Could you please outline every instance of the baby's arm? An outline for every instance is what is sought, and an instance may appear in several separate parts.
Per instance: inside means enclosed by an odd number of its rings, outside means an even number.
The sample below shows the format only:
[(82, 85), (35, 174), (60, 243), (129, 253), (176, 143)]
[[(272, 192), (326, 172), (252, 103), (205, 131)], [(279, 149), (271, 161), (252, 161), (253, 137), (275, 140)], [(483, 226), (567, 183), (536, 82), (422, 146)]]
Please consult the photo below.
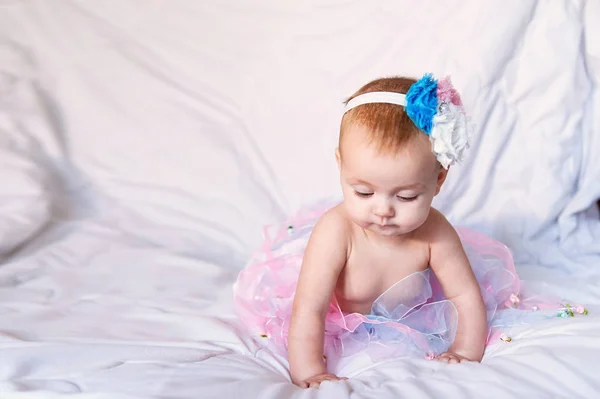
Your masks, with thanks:
[(486, 337), (487, 325), (486, 309), (480, 292), (480, 288), (473, 272), (458, 235), (452, 226), (442, 215), (435, 211), (433, 227), (430, 231), (431, 236), (430, 253), (430, 264), (440, 283), (447, 298), (453, 302), (458, 312), (458, 327), (454, 343), (449, 350), (450, 354), (459, 356), (450, 356), (440, 359), (455, 363), (465, 358), (472, 361), (480, 361), (483, 355)]
[(338, 209), (334, 208), (323, 216), (316, 225), (309, 240), (304, 256), (295, 296), (288, 339), (288, 351), (292, 381), (296, 384), (302, 386), (307, 386), (306, 379), (328, 373), (323, 358), (325, 319), (338, 277), (346, 262), (349, 245), (349, 239), (347, 223)]

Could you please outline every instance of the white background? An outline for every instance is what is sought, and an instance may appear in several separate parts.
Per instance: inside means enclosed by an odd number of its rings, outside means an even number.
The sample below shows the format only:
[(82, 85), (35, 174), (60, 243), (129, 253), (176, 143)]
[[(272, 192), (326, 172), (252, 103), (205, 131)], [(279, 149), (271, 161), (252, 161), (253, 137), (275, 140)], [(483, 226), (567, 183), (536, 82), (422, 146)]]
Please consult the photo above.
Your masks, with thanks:
[[(600, 393), (595, 367), (600, 351), (597, 335), (600, 319), (593, 310), (600, 302), (600, 224), (595, 202), (600, 195), (600, 97), (596, 88), (600, 75), (600, 9), (598, 1), (388, 1), (373, 3), (358, 1), (191, 0), (21, 1), (0, 0), (0, 254), (6, 260), (0, 268), (0, 398), (105, 397), (109, 398), (316, 397), (594, 397)], [(518, 270), (532, 288), (553, 291), (590, 307), (592, 315), (514, 330), (512, 343), (489, 347), (482, 365), (449, 366), (412, 358), (372, 366), (358, 360), (336, 372), (353, 377), (346, 384), (325, 384), (318, 392), (302, 391), (290, 384), (285, 361), (256, 345), (237, 325), (231, 301), (231, 283), (261, 239), (262, 227), (318, 199), (340, 196), (334, 153), (343, 100), (371, 78), (401, 74), (419, 78), (425, 72), (452, 76), (477, 129), (466, 162), (453, 169), (435, 205), (456, 224), (473, 227), (505, 242), (514, 251)]]

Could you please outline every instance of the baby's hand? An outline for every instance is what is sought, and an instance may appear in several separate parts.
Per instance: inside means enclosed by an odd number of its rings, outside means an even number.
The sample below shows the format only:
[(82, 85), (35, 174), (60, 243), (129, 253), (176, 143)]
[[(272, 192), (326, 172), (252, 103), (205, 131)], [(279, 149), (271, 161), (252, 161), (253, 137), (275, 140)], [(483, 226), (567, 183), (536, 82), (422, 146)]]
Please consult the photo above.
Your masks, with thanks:
[(446, 352), (436, 357), (435, 359), (441, 362), (452, 364), (469, 362), (471, 361), (467, 358), (458, 354), (451, 352)]
[(338, 377), (334, 374), (324, 373), (325, 374), (320, 374), (307, 379), (301, 382), (299, 385), (302, 388), (318, 388), (320, 384), (324, 381), (332, 381), (347, 380), (347, 377)]

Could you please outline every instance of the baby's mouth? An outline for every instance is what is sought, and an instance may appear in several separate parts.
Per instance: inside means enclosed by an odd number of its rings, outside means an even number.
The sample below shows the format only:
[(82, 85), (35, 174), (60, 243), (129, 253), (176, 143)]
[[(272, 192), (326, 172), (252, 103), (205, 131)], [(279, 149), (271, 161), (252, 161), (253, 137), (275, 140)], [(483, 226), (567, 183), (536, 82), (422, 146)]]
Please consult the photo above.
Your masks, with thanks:
[(389, 229), (395, 227), (395, 225), (391, 224), (383, 224), (385, 225), (380, 224), (376, 224), (377, 227), (381, 229)]

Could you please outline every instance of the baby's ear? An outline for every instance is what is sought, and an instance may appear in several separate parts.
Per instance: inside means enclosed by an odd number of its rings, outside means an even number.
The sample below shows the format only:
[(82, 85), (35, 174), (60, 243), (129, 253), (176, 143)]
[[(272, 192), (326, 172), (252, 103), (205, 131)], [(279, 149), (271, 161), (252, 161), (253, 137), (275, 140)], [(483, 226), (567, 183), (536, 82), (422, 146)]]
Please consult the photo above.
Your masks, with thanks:
[(442, 186), (446, 179), (449, 169), (446, 169), (440, 165), (437, 178), (437, 185), (435, 195), (439, 194), (440, 191)]
[(341, 157), (339, 149), (339, 147), (338, 146), (335, 150), (335, 154), (336, 162), (338, 166), (338, 169), (342, 168), (341, 167)]

